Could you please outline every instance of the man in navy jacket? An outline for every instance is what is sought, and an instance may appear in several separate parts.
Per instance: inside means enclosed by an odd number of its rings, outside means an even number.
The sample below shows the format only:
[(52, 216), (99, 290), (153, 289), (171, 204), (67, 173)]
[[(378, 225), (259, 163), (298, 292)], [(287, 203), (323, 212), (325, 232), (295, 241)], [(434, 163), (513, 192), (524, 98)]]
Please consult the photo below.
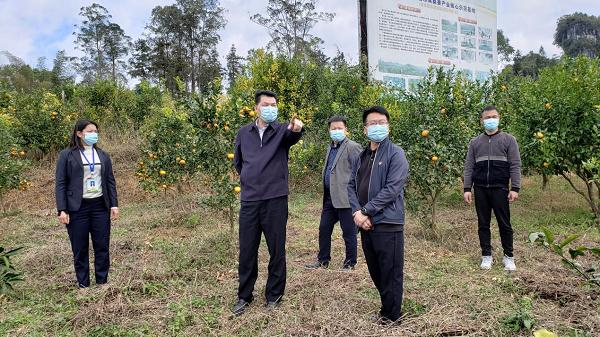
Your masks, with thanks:
[(403, 289), (404, 238), (403, 234), (404, 220), (404, 189), (409, 170), (409, 166), (403, 150), (389, 140), (389, 114), (386, 109), (380, 106), (373, 106), (363, 111), (364, 131), (370, 141), (355, 163), (348, 187), (349, 199), (355, 223), (360, 227), (362, 246), (370, 275), (381, 297), (381, 308), (376, 320), (381, 323), (398, 323), (400, 319)]
[(288, 160), (290, 147), (298, 142), (302, 135), (303, 122), (295, 118), (288, 124), (281, 124), (276, 121), (278, 115), (276, 94), (270, 91), (262, 90), (255, 93), (255, 111), (259, 117), (253, 122), (242, 127), (237, 134), (235, 144), (234, 163), (241, 180), (241, 204), (239, 218), (239, 277), (238, 300), (232, 309), (233, 314), (241, 315), (253, 300), (253, 292), (258, 273), (258, 250), (262, 233), (264, 233), (270, 256), (265, 294), (268, 309), (277, 307), (284, 293), (286, 281), (286, 266), (285, 247), (289, 189), (288, 184)]

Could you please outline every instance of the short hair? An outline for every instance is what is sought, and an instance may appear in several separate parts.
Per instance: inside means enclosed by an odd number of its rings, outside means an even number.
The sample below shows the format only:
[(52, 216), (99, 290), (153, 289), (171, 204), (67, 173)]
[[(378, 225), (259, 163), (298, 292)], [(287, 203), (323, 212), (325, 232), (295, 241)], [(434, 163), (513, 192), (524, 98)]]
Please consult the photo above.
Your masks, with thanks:
[(363, 110), (363, 114), (362, 119), (363, 117), (363, 124), (365, 123), (368, 115), (372, 113), (379, 113), (385, 115), (388, 122), (389, 122), (390, 118), (389, 112), (383, 107), (381, 106), (373, 106)]
[(480, 114), (480, 116), (483, 116), (484, 113), (488, 111), (491, 111), (496, 110), (497, 112), (497, 107), (494, 105), (488, 105), (484, 107)]
[(343, 122), (345, 127), (346, 125), (347, 127), (347, 118), (344, 116), (338, 115), (337, 115), (330, 117), (327, 122), (329, 128), (333, 122)]
[(276, 99), (277, 99), (277, 95), (275, 92), (268, 90), (257, 90), (255, 93), (255, 104), (258, 104), (260, 101), (262, 96), (272, 97)]

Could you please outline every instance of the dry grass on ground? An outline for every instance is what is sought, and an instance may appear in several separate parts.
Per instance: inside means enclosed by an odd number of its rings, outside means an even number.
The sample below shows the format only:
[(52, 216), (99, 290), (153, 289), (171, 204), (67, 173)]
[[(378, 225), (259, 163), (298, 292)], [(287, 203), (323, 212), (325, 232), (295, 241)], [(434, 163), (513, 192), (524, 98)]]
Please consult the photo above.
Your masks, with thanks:
[[(400, 327), (386, 328), (370, 323), (368, 319), (379, 308), (379, 297), (372, 284), (361, 252), (356, 270), (347, 274), (340, 271), (344, 248), (339, 228), (334, 231), (332, 267), (328, 270), (307, 271), (302, 265), (313, 260), (316, 255), (320, 194), (295, 188), (290, 200), (290, 219), (288, 225), (288, 281), (283, 306), (274, 312), (265, 311), (263, 295), (268, 258), (264, 241), (260, 251), (260, 272), (255, 291), (256, 300), (245, 315), (231, 318), (228, 311), (235, 298), (237, 282), (237, 234), (231, 235), (224, 219), (210, 210), (195, 205), (200, 192), (192, 189), (181, 195), (174, 191), (167, 195), (147, 196), (138, 187), (133, 174), (135, 139), (130, 139), (131, 147), (106, 146), (114, 158), (121, 199), (122, 218), (112, 227), (112, 270), (108, 287), (92, 287), (88, 293), (80, 294), (74, 287), (74, 276), (66, 230), (57, 224), (53, 210), (53, 171), (36, 167), (32, 173), (34, 187), (26, 192), (9, 194), (10, 205), (21, 212), (0, 218), (0, 246), (24, 245), (28, 249), (13, 261), (25, 273), (26, 281), (18, 285), (19, 297), (0, 301), (0, 335), (21, 336), (356, 336), (530, 336), (532, 332), (510, 332), (506, 318), (529, 316), (535, 320), (535, 327), (545, 327), (564, 336), (600, 336), (600, 303), (597, 290), (581, 285), (579, 280), (561, 266), (558, 259), (544, 250), (524, 243), (529, 232), (545, 225), (560, 233), (585, 233), (584, 242), (599, 245), (600, 231), (591, 224), (579, 224), (590, 219), (584, 204), (560, 179), (552, 179), (549, 191), (540, 192), (538, 178), (526, 179), (521, 199), (513, 208), (518, 272), (506, 275), (498, 262), (491, 271), (485, 272), (478, 269), (478, 245), (474, 210), (462, 204), (458, 193), (449, 193), (443, 200), (437, 241), (428, 240), (429, 235), (409, 218), (406, 230), (405, 298), (403, 323)], [(494, 254), (497, 261), (502, 257), (497, 247)], [(499, 246), (497, 231), (494, 231), (495, 247)]]

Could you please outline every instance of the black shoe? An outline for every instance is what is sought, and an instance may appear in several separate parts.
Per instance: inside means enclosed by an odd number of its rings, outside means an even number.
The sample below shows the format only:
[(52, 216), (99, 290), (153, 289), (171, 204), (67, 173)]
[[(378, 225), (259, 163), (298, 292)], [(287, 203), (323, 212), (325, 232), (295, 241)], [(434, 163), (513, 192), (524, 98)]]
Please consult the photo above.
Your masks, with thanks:
[(383, 316), (379, 313), (377, 313), (370, 316), (369, 321), (370, 323), (385, 326), (395, 326), (400, 325), (401, 321), (401, 319), (400, 318), (394, 321), (388, 318)]
[(350, 271), (354, 270), (354, 265), (349, 264), (345, 264), (342, 268), (342, 271)]
[(265, 305), (265, 307), (269, 310), (273, 310), (279, 307), (280, 305), (282, 296), (280, 296), (280, 297), (273, 301), (267, 301)]
[(386, 317), (380, 317), (380, 318), (376, 323), (383, 326), (396, 326), (400, 325), (401, 321), (400, 317), (396, 320), (392, 320)]
[(327, 269), (329, 265), (329, 261), (325, 261), (321, 262), (322, 261), (317, 261), (315, 262), (310, 264), (306, 264), (305, 267), (305, 268), (310, 269), (318, 269), (320, 268)]
[(238, 301), (233, 307), (230, 311), (234, 314), (232, 315), (238, 316), (244, 313), (246, 309), (250, 304), (250, 302), (248, 302), (242, 299), (238, 299)]

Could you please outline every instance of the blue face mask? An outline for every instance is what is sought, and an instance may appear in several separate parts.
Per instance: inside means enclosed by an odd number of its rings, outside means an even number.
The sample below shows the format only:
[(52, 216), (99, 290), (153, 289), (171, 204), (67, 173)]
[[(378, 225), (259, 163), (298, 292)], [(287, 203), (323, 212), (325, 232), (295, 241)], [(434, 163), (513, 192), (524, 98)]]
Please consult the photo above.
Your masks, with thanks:
[(491, 119), (486, 119), (483, 121), (483, 125), (486, 131), (496, 131), (499, 125), (499, 119), (495, 118), (489, 118)]
[(386, 139), (388, 137), (389, 131), (388, 126), (386, 125), (372, 125), (367, 128), (367, 135), (368, 139), (374, 142), (379, 143)]
[(267, 123), (271, 123), (275, 121), (277, 119), (278, 113), (278, 109), (277, 107), (269, 106), (264, 106), (260, 108), (261, 115), (261, 119)]
[(345, 138), (346, 137), (345, 132), (344, 130), (330, 130), (330, 136), (333, 142), (342, 142)]
[(98, 133), (92, 132), (87, 132), (89, 133), (85, 133), (83, 139), (86, 144), (90, 146), (91, 146), (97, 143), (99, 138)]

